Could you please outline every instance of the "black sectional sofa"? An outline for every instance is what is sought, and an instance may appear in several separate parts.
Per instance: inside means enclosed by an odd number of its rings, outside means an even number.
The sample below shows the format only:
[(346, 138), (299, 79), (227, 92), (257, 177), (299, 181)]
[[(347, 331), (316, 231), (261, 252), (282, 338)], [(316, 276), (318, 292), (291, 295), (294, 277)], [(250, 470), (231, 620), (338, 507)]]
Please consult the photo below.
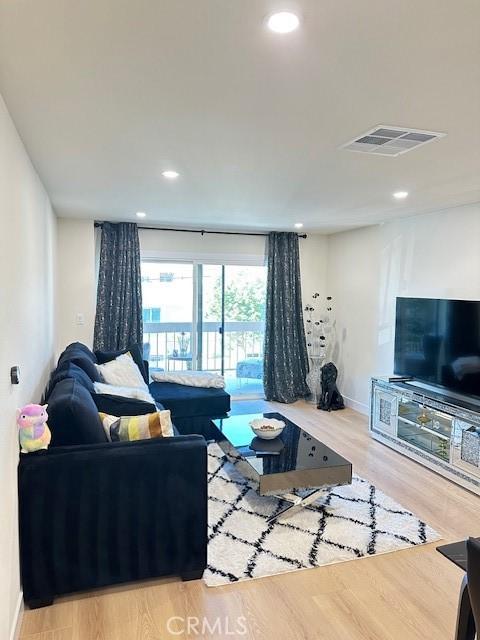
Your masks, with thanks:
[[(212, 404), (211, 390), (207, 390), (203, 402), (197, 390), (189, 387), (173, 390), (162, 385), (150, 387), (158, 405), (121, 397), (94, 394), (93, 383), (100, 378), (94, 363), (115, 357), (119, 354), (95, 354), (85, 345), (73, 343), (63, 352), (51, 377), (46, 392), (52, 441), (49, 450), (20, 455), (18, 474), (21, 575), (25, 602), (32, 608), (51, 604), (55, 596), (119, 583), (176, 574), (185, 579), (200, 578), (207, 563), (207, 455), (205, 438), (211, 418), (223, 416), (230, 407), (230, 398), (223, 390)], [(107, 441), (98, 413), (102, 411), (116, 415), (141, 415), (164, 407), (171, 410), (177, 436), (143, 441), (111, 443)], [(148, 382), (148, 370), (142, 361), (139, 348), (132, 348), (131, 352)]]
[(151, 382), (149, 386), (150, 392), (156, 402), (170, 410), (176, 427), (180, 433), (185, 434), (197, 433), (202, 435), (208, 440), (214, 438), (215, 434), (211, 429), (211, 423), (212, 419), (225, 417), (230, 410), (230, 396), (223, 389), (190, 387), (178, 384), (161, 382)]

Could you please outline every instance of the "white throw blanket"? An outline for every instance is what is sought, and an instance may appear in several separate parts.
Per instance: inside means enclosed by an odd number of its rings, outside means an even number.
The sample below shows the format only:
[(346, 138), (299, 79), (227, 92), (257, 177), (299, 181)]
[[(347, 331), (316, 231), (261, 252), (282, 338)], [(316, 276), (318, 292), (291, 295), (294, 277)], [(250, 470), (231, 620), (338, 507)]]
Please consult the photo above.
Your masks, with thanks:
[(195, 387), (224, 389), (225, 385), (225, 381), (223, 376), (212, 373), (200, 371), (184, 371), (180, 372), (152, 372), (151, 377), (158, 382), (163, 382), (174, 383), (187, 386)]
[(155, 404), (155, 400), (151, 395), (148, 390), (141, 389), (137, 387), (127, 387), (95, 382), (94, 385), (94, 390), (96, 394), (103, 395), (105, 394), (119, 396), (139, 400), (153, 404)]

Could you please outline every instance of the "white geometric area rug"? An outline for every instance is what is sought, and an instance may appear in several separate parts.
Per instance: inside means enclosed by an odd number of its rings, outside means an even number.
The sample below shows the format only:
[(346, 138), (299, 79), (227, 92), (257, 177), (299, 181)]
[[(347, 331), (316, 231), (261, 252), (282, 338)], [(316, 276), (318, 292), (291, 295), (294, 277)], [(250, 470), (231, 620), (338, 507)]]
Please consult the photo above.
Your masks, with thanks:
[(244, 478), (216, 443), (208, 445), (209, 517), (208, 565), (204, 574), (204, 582), (211, 587), (365, 557), (395, 551), (439, 540), (440, 536), (416, 516), (377, 489), (365, 479), (354, 476), (351, 485), (328, 488), (320, 504), (314, 503), (291, 516), (269, 524), (267, 519), (291, 504), (274, 497), (260, 496), (255, 489), (255, 483)]

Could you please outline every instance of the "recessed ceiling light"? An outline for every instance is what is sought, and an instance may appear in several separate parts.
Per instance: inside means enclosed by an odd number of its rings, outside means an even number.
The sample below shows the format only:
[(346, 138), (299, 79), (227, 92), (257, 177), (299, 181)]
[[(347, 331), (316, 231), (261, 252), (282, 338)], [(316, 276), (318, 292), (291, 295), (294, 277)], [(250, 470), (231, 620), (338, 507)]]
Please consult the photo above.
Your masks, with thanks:
[(409, 195), (407, 191), (398, 191), (393, 193), (393, 197), (400, 200), (400, 199), (404, 199)]
[(299, 17), (295, 14), (290, 12), (281, 12), (270, 15), (267, 20), (267, 25), (269, 29), (277, 33), (289, 33), (297, 29), (300, 23)]
[(168, 179), (174, 179), (178, 177), (179, 175), (179, 173), (173, 170), (167, 170), (163, 172), (162, 171), (162, 176)]
[(298, 229), (303, 227), (303, 223), (295, 223), (294, 226), (295, 228), (299, 228)]
[(146, 217), (146, 213), (144, 212), (137, 212), (136, 215), (138, 218), (144, 218)]

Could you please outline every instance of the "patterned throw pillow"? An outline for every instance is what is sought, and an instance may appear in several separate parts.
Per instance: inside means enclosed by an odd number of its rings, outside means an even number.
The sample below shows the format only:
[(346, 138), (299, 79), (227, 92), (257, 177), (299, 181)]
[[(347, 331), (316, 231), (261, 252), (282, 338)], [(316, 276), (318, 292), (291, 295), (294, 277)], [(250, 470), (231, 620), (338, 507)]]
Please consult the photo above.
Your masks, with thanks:
[(164, 410), (148, 414), (136, 416), (127, 416), (119, 417), (100, 412), (99, 415), (108, 440), (112, 442), (123, 441), (133, 441), (152, 438), (169, 437), (174, 435), (171, 419), (170, 410)]

